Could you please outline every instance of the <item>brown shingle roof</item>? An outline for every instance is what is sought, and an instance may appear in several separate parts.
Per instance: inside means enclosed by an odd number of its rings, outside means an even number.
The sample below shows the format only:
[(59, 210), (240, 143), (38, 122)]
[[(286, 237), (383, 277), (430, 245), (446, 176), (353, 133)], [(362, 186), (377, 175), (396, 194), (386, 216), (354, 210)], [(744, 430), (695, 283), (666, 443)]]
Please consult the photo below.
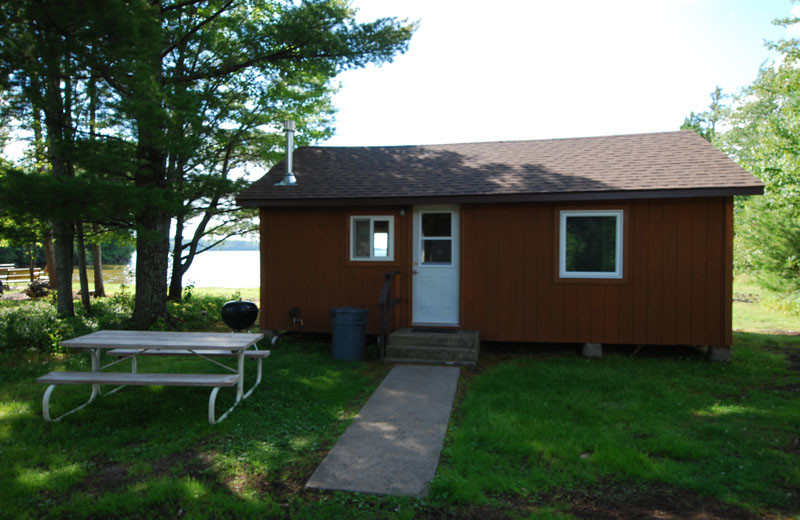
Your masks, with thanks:
[(283, 160), (236, 198), (244, 206), (413, 203), (418, 202), (490, 202), (504, 200), (583, 200), (760, 194), (764, 184), (692, 131), (672, 132), (584, 138), (412, 146), (368, 147), (301, 147), (294, 152), (294, 171), (298, 182), (296, 186), (273, 186), (284, 177), (285, 165)]

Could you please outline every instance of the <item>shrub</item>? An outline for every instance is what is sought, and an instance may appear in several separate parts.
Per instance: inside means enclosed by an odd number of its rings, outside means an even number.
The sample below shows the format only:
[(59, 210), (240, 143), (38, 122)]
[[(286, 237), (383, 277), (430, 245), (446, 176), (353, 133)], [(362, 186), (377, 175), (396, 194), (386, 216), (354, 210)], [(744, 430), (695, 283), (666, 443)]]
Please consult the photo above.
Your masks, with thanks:
[(227, 297), (191, 294), (179, 302), (172, 301), (168, 302), (169, 328), (173, 330), (185, 331), (218, 329), (222, 327), (221, 322), (221, 306), (233, 297)]
[(0, 350), (23, 349), (33, 349), (45, 352), (54, 351), (58, 349), (61, 340), (88, 333), (98, 329), (96, 320), (84, 316), (62, 319), (57, 318), (55, 306), (45, 301), (24, 301), (12, 306), (5, 306), (0, 309)]
[(736, 245), (737, 249), (737, 263), (738, 271), (749, 270), (758, 278), (762, 285), (773, 291), (785, 293), (800, 293), (800, 209), (793, 204), (778, 199), (772, 200), (765, 197), (756, 197), (747, 201), (743, 210), (739, 215)]
[(105, 298), (93, 299), (92, 308), (93, 317), (97, 320), (99, 329), (121, 330), (134, 329), (132, 320), (134, 303), (133, 294), (122, 291)]
[(41, 280), (36, 280), (29, 285), (25, 292), (29, 297), (34, 299), (38, 298), (42, 298), (48, 296), (51, 292), (50, 288), (49, 283)]
[[(134, 301), (133, 295), (124, 291), (108, 297), (93, 300), (91, 316), (80, 305), (76, 306), (76, 317), (58, 319), (56, 309), (52, 302), (41, 300), (13, 302), (3, 302), (0, 306), (0, 351), (14, 349), (33, 349), (45, 352), (58, 351), (60, 341), (102, 329), (123, 330), (135, 328), (132, 320)], [(151, 329), (189, 331), (223, 329), (220, 312), (222, 305), (231, 298), (217, 296), (194, 295), (179, 302), (168, 301), (169, 320), (161, 320)]]

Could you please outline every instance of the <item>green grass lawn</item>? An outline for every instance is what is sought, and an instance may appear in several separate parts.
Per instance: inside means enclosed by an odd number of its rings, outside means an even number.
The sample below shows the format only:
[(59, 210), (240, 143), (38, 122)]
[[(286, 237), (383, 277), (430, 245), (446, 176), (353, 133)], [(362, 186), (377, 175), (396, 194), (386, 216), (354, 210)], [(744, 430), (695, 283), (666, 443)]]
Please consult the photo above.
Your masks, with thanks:
[(800, 340), (737, 332), (733, 361), (730, 365), (705, 362), (701, 356), (655, 357), (611, 354), (598, 361), (583, 359), (578, 354), (528, 355), (498, 363), (465, 382), (464, 396), (451, 425), (446, 448), (433, 488), (433, 495), (452, 504), (493, 504), (502, 510), (519, 501), (559, 505), (558, 495), (567, 495), (564, 507), (577, 497), (584, 500), (601, 493), (612, 508), (622, 507), (633, 497), (659, 493), (713, 504), (728, 515), (740, 511), (800, 513), (800, 402), (800, 371), (789, 369), (783, 355), (766, 347), (772, 343), (798, 350)]
[(733, 324), (734, 330), (740, 330), (752, 332), (783, 333), (793, 333), (800, 334), (800, 313), (796, 312), (797, 305), (788, 305), (777, 295), (760, 287), (748, 276), (738, 276), (734, 283)]
[[(42, 360), (6, 354), (0, 360), (0, 518), (276, 518), (297, 509), (308, 509), (302, 499), (302, 485), (389, 369), (378, 364), (336, 362), (331, 359), (328, 345), (308, 342), (285, 342), (273, 348), (273, 354), (264, 364), (264, 383), (223, 422), (213, 427), (206, 422), (209, 389), (135, 387), (98, 400), (92, 405), (58, 423), (45, 423), (40, 415), (43, 386), (34, 382), (36, 377), (52, 369), (88, 369), (88, 355), (78, 355)], [(208, 369), (208, 363), (190, 359), (147, 358), (140, 361), (140, 371), (194, 371)], [(86, 386), (57, 388), (51, 402), (54, 415), (74, 407), (89, 396)], [(222, 390), (216, 408), (223, 410), (232, 403), (234, 389)], [(254, 378), (254, 366), (249, 366), (247, 376), (251, 383)]]
[[(88, 369), (86, 354), (37, 355), (18, 351), (0, 355), (0, 518), (622, 518), (800, 518), (800, 336), (775, 332), (800, 330), (800, 317), (778, 313), (758, 286), (737, 279), (735, 293), (756, 296), (735, 304), (733, 363), (708, 363), (701, 354), (685, 349), (645, 349), (633, 356), (624, 348), (596, 360), (583, 359), (574, 349), (537, 347), (510, 352), (483, 350), (477, 370), (464, 370), (439, 467), (428, 498), (416, 499), (304, 490), (304, 483), (390, 368), (377, 362), (349, 363), (331, 361), (328, 344), (284, 339), (264, 364), (264, 383), (220, 425), (210, 427), (206, 420), (208, 389), (134, 387), (104, 398), (60, 423), (45, 424), (40, 415), (43, 388), (34, 378), (53, 369)], [(148, 358), (140, 361), (143, 370), (198, 371), (207, 365), (192, 359)], [(80, 403), (88, 394), (87, 388), (57, 388), (52, 401), (54, 415)], [(221, 391), (218, 411), (229, 405), (234, 391)]]

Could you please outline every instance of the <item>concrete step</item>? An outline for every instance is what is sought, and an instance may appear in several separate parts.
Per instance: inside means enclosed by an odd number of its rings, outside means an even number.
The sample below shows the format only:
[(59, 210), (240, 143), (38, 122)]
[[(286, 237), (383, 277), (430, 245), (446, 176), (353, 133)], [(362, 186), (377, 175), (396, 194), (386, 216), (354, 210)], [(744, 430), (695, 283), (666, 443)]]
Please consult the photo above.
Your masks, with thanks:
[(389, 363), (416, 365), (428, 365), (451, 366), (475, 367), (475, 362), (458, 361), (449, 361), (425, 359), (395, 358), (388, 357), (384, 358), (384, 362)]
[(390, 362), (420, 364), (432, 364), (466, 366), (474, 366), (477, 362), (480, 349), (479, 332), (461, 330), (450, 332), (444, 332), (414, 331), (408, 328), (398, 330), (390, 335), (386, 351), (386, 361)]
[(446, 348), (479, 348), (479, 333), (476, 331), (470, 331), (460, 330), (452, 332), (420, 332), (409, 329), (399, 329), (391, 334), (389, 340), (389, 345), (402, 346), (402, 345), (415, 346), (426, 346)]
[(474, 348), (460, 348), (448, 347), (409, 345), (395, 345), (391, 344), (387, 346), (386, 357), (405, 359), (424, 359), (444, 361), (450, 360), (453, 361), (476, 362), (478, 353)]

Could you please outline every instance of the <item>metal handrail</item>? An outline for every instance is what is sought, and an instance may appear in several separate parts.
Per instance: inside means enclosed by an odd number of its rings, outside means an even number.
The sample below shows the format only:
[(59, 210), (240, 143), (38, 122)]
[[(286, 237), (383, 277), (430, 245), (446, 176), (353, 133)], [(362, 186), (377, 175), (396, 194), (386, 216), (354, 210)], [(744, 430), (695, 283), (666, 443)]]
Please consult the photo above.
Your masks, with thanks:
[(393, 298), (392, 293), (394, 278), (403, 273), (400, 271), (392, 271), (386, 273), (378, 302), (380, 309), (380, 334), (378, 338), (380, 349), (380, 359), (383, 360), (386, 354), (386, 347), (392, 319), (394, 307), (401, 302), (401, 298)]

